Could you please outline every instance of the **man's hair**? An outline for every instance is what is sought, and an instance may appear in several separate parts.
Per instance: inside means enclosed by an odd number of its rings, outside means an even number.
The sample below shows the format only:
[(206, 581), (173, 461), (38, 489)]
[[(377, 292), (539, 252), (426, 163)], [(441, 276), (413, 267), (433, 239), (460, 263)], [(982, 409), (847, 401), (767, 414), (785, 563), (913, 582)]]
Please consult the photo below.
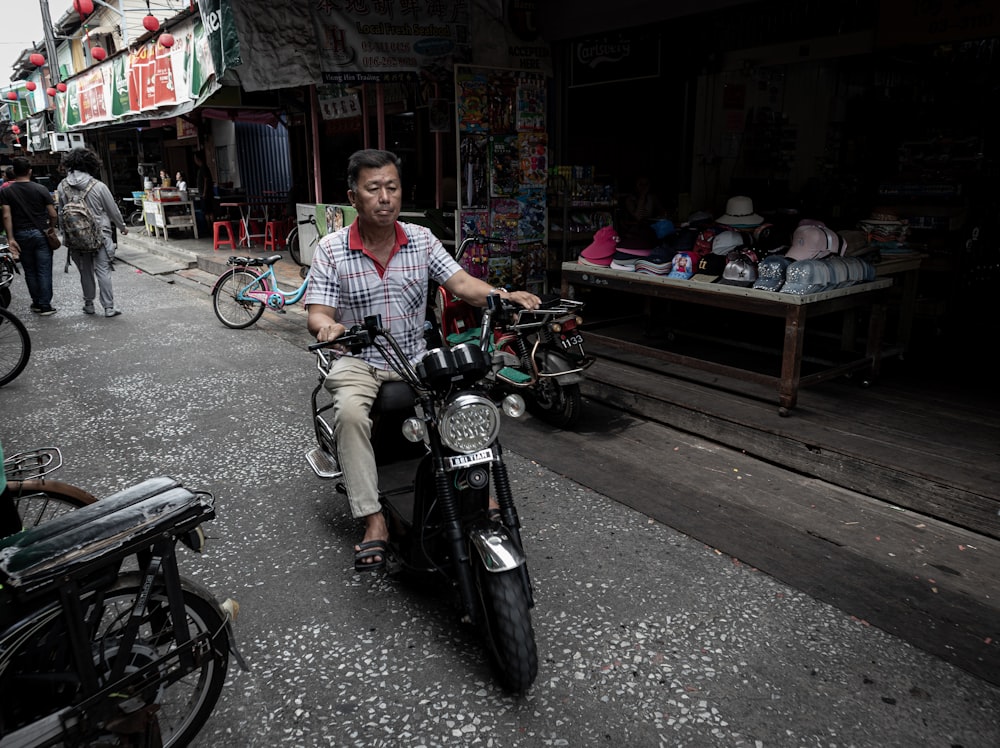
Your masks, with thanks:
[(357, 191), (358, 177), (362, 169), (377, 169), (393, 164), (401, 175), (401, 167), (399, 158), (393, 152), (375, 149), (363, 149), (355, 152), (349, 157), (347, 175), (348, 190)]
[(4, 178), (9, 181), (15, 179), (16, 175), (13, 166), (7, 166), (4, 171)]
[(93, 176), (97, 176), (100, 172), (100, 161), (96, 153), (89, 148), (81, 147), (76, 147), (65, 153), (62, 159), (62, 164), (67, 172), (73, 170), (85, 172)]
[(15, 157), (12, 161), (12, 166), (15, 176), (20, 177), (27, 176), (30, 172), (32, 168), (31, 163), (26, 157)]

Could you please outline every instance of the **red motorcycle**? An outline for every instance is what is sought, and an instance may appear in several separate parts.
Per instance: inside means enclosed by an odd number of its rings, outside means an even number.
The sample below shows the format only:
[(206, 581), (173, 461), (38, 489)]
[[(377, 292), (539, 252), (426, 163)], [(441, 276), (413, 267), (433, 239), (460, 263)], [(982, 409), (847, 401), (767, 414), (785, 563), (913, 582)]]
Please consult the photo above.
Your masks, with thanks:
[[(584, 378), (584, 372), (595, 359), (584, 351), (584, 338), (581, 330), (583, 302), (545, 295), (540, 309), (528, 310), (506, 301), (494, 313), (495, 326), (492, 332), (481, 329), (482, 310), (472, 306), (440, 287), (436, 291), (435, 315), (442, 342), (449, 345), (478, 340), (482, 335), (493, 335), (489, 348), (493, 363), (487, 379), (501, 392), (514, 392), (524, 397), (529, 411), (557, 428), (574, 428), (578, 423), (582, 408), (580, 385)], [(460, 261), (469, 246), (475, 244), (503, 244), (504, 240), (471, 235), (462, 241), (455, 258)]]

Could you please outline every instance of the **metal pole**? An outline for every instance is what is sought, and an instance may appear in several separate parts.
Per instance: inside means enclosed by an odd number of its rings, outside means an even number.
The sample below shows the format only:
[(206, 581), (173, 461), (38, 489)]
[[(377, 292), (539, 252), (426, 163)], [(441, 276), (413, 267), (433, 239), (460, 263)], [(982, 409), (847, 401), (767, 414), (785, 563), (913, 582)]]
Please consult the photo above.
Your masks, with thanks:
[(43, 30), (48, 61), (50, 85), (54, 85), (61, 80), (57, 53), (48, 0), (39, 0), (39, 4), (43, 26)]

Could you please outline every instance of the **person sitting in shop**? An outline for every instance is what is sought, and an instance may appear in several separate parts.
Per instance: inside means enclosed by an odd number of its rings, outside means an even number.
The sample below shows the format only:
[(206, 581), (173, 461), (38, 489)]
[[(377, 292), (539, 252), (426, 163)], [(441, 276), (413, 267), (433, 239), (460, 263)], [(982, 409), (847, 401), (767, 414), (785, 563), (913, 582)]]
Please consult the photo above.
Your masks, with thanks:
[(620, 229), (621, 239), (620, 244), (630, 247), (641, 248), (650, 248), (656, 245), (656, 236), (652, 227), (654, 222), (666, 216), (666, 212), (658, 197), (651, 189), (651, 179), (645, 175), (640, 175), (636, 181), (634, 191), (625, 197)]

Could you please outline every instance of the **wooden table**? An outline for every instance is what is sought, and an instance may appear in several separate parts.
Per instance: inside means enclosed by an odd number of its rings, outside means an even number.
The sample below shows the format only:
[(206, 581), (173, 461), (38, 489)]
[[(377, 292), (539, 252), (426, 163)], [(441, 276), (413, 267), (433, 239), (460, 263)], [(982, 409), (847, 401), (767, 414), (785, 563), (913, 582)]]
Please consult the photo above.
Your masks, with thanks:
[[(726, 309), (741, 313), (783, 318), (785, 323), (780, 359), (780, 373), (776, 376), (617, 339), (589, 331), (588, 336), (609, 347), (640, 352), (644, 355), (737, 379), (775, 386), (778, 395), (779, 413), (784, 416), (797, 404), (798, 389), (858, 370), (869, 369), (873, 378), (878, 375), (882, 352), (882, 337), (885, 323), (886, 291), (893, 283), (890, 279), (882, 279), (843, 288), (803, 296), (710, 283), (653, 276), (634, 272), (591, 267), (572, 262), (562, 264), (562, 296), (574, 299), (578, 287), (614, 290), (650, 297)], [(804, 376), (801, 372), (807, 320), (811, 317), (853, 311), (858, 309), (870, 309), (869, 322), (864, 354), (849, 361), (830, 364), (820, 371)], [(842, 351), (849, 352), (854, 350), (853, 315), (845, 313), (841, 344)]]
[(174, 229), (191, 229), (195, 239), (199, 237), (194, 205), (193, 201), (168, 201), (142, 200), (142, 207), (147, 230), (152, 236), (157, 237), (161, 235), (165, 239), (169, 239), (169, 230)]

